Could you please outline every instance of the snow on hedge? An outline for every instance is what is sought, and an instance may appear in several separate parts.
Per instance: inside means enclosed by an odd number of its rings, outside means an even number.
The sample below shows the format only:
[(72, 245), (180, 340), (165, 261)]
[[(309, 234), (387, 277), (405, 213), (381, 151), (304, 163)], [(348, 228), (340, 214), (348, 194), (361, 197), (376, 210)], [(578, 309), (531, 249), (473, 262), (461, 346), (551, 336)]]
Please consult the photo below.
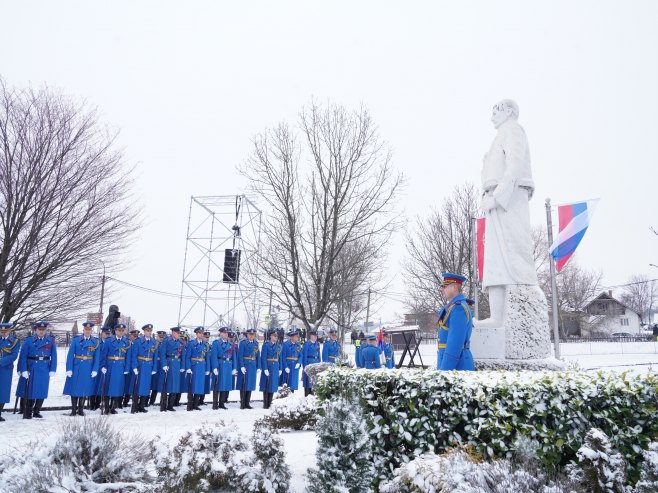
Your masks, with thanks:
[[(634, 480), (640, 475), (636, 466), (642, 459), (642, 452), (658, 434), (658, 412), (657, 408), (658, 378), (652, 374), (583, 373), (575, 371), (553, 372), (441, 372), (430, 370), (386, 370), (374, 371), (333, 368), (321, 374), (315, 392), (320, 399), (356, 398), (366, 419), (378, 473), (375, 483), (391, 478), (395, 469), (424, 453), (441, 453), (454, 446), (468, 446), (490, 458), (512, 458), (517, 436), (526, 436), (538, 442), (537, 456), (544, 465), (551, 468), (565, 465), (577, 459), (576, 455), (590, 429), (598, 428), (611, 437), (611, 443), (629, 465), (629, 476)], [(320, 429), (320, 442), (324, 438)]]

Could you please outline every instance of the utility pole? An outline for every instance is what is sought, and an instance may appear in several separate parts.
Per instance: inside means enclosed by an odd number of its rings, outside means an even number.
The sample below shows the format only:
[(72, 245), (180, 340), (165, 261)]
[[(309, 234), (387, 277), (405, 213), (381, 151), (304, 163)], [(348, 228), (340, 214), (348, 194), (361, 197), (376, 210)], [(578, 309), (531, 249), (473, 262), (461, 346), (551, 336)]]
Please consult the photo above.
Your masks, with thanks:
[(368, 291), (367, 304), (367, 308), (365, 326), (365, 332), (369, 331), (368, 330), (369, 324), (368, 326), (369, 321), (370, 307), (370, 302), (371, 290), (369, 287)]
[[(554, 261), (549, 252), (550, 275), (551, 281), (552, 304), (553, 322), (553, 329), (555, 353), (555, 358), (560, 359), (560, 343), (558, 323), (557, 293), (556, 276)], [(548, 236), (548, 246), (549, 250), (553, 242), (552, 218), (551, 207), (551, 201), (549, 197), (546, 200), (547, 228)]]
[[(100, 324), (104, 323), (103, 322), (103, 313), (104, 295), (106, 276), (106, 270), (104, 262), (100, 261), (103, 266), (103, 273), (101, 281), (101, 285), (100, 306)], [(100, 335), (100, 331), (101, 327), (98, 328)]]

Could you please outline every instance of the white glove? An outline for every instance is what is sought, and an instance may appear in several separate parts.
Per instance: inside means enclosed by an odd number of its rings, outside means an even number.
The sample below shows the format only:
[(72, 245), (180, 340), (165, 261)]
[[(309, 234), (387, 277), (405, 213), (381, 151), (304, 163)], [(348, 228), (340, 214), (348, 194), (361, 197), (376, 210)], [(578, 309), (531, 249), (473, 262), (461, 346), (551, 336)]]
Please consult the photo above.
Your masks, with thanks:
[(246, 367), (241, 367), (241, 370), (242, 374), (246, 374), (247, 370), (246, 371)]
[(265, 369), (264, 371), (265, 375), (269, 377), (270, 375), (270, 373), (268, 369)]
[(290, 368), (288, 367), (285, 368), (286, 373), (290, 374), (288, 373), (290, 373)]
[(299, 364), (301, 363), (297, 363), (295, 366), (295, 369), (299, 369), (301, 365)]
[(182, 367), (180, 370), (181, 373), (184, 373), (185, 371), (184, 367), (183, 369)]
[(206, 371), (205, 374), (207, 376), (211, 373), (208, 371)]
[(124, 375), (127, 375), (129, 372), (128, 371), (124, 371)]
[(163, 366), (163, 371), (168, 372), (169, 368), (168, 366)]
[(71, 371), (67, 371), (66, 373), (67, 377), (72, 377), (73, 372)]
[(279, 375), (280, 376), (281, 376), (283, 372), (282, 372), (280, 369), (278, 373)]
[(187, 373), (190, 374), (192, 374), (192, 369), (187, 369)]
[(21, 376), (25, 379), (27, 379), (29, 376), (29, 372), (27, 371), (23, 371), (22, 373), (21, 371)]
[(101, 367), (101, 372), (104, 374), (106, 374), (107, 370), (104, 366), (102, 369)]
[(218, 369), (216, 368), (212, 370), (214, 371), (213, 372), (216, 377), (218, 374)]
[(232, 375), (234, 376), (238, 374), (238, 373), (237, 369), (233, 369), (232, 371)]
[(91, 378), (95, 378), (97, 375), (97, 371), (92, 371), (91, 374)]
[(139, 374), (137, 373), (139, 373), (137, 368), (134, 368), (133, 371), (134, 374), (137, 375)]
[(49, 374), (50, 377), (53, 377), (54, 376), (56, 372), (54, 371), (50, 371)]
[(157, 372), (156, 371), (152, 371), (152, 375), (155, 375)]

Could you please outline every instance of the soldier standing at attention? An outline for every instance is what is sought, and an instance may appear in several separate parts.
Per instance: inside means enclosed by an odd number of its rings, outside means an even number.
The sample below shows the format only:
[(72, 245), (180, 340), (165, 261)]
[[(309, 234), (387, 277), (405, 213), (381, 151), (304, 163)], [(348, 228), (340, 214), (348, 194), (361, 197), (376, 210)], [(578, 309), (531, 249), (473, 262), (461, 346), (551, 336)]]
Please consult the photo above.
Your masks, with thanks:
[(220, 338), (213, 343), (212, 352), (212, 363), (213, 373), (215, 377), (213, 389), (213, 409), (227, 409), (224, 404), (227, 402), (229, 393), (233, 386), (233, 375), (237, 373), (237, 368), (234, 367), (234, 344), (228, 340), (228, 327), (223, 327), (218, 330)]
[(392, 344), (390, 341), (390, 334), (384, 332), (383, 337), (383, 344), (384, 366), (387, 368), (394, 368), (395, 366), (394, 349)]
[(444, 273), (442, 287), (444, 298), (449, 302), (439, 311), (438, 322), (439, 327), (438, 342), (438, 370), (475, 370), (473, 358), (470, 349), (470, 338), (473, 327), (472, 315), (465, 298), (461, 291), (462, 285), (466, 278), (460, 275), (449, 273)]
[(152, 336), (153, 325), (147, 324), (142, 327), (143, 335), (133, 343), (131, 350), (131, 366), (137, 382), (136, 396), (139, 400), (138, 403), (133, 403), (133, 405), (137, 404), (137, 408), (136, 412), (144, 413), (149, 412), (144, 408), (148, 402), (151, 386), (151, 379), (153, 375), (157, 373), (157, 362), (155, 358), (157, 345), (156, 341)]
[[(127, 406), (132, 396), (134, 381), (132, 369), (133, 369), (132, 356), (133, 346), (135, 342), (139, 337), (140, 333), (139, 329), (133, 329), (129, 331), (128, 338), (130, 345), (127, 355), (125, 370), (124, 395), (120, 408)], [(125, 328), (125, 324), (118, 324), (115, 328), (121, 325)]]
[(377, 336), (371, 334), (368, 338), (368, 343), (362, 350), (362, 358), (363, 368), (368, 369), (376, 369), (381, 368), (380, 354), (379, 349), (377, 346)]
[(340, 345), (337, 339), (337, 330), (333, 328), (329, 330), (329, 339), (324, 344), (322, 354), (322, 361), (336, 364), (335, 361), (338, 357), (340, 353)]
[(252, 409), (250, 403), (251, 393), (255, 390), (257, 370), (260, 368), (259, 345), (255, 339), (256, 329), (251, 328), (247, 330), (247, 338), (240, 341), (237, 356), (240, 372), (238, 376), (237, 387), (240, 391), (241, 401), (240, 409)]
[(0, 422), (5, 421), (1, 415), (4, 408), (5, 404), (10, 402), (10, 391), (12, 382), (14, 363), (18, 356), (20, 348), (20, 344), (19, 339), (12, 333), (13, 323), (0, 323)]
[(232, 390), (237, 389), (236, 381), (239, 372), (238, 371), (239, 366), (237, 357), (238, 353), (238, 346), (236, 342), (236, 333), (230, 330), (229, 329), (228, 335), (228, 339), (231, 344), (232, 342), (233, 348), (232, 355), (233, 359), (232, 384)]
[(263, 407), (269, 410), (274, 392), (278, 392), (279, 382), (279, 378), (282, 373), (282, 348), (278, 341), (278, 332), (272, 329), (269, 333), (269, 341), (264, 343), (261, 352), (261, 367), (262, 371), (261, 375), (259, 388), (263, 393)]
[[(57, 360), (56, 341), (54, 335), (45, 333), (49, 325), (45, 320), (34, 323), (35, 334), (27, 338), (21, 348), (18, 360), (18, 370), (21, 375), (17, 390), (17, 396), (19, 391), (26, 399), (23, 419), (39, 418), (43, 417), (40, 412), (44, 399), (48, 397), (49, 382), (50, 377), (54, 375), (57, 367)], [(27, 386), (27, 392), (23, 389)]]
[(109, 337), (102, 346), (100, 361), (100, 371), (104, 375), (105, 383), (105, 414), (117, 414), (116, 408), (121, 405), (122, 396), (124, 396), (125, 376), (129, 374), (129, 367), (130, 363), (127, 357), (131, 344), (125, 334), (125, 324), (117, 324), (114, 329), (115, 334)]
[(175, 400), (175, 396), (181, 392), (181, 381), (182, 377), (181, 373), (185, 371), (184, 367), (182, 364), (182, 358), (184, 354), (184, 346), (180, 336), (180, 327), (174, 327), (170, 329), (171, 335), (164, 340), (160, 346), (160, 359), (163, 364), (162, 370), (166, 373), (166, 388), (164, 394), (160, 398), (166, 400), (166, 411), (175, 411), (174, 404)]
[(151, 391), (149, 400), (146, 406), (147, 408), (154, 404), (157, 398), (157, 394), (161, 392), (164, 381), (164, 372), (162, 368), (164, 365), (160, 358), (160, 346), (167, 334), (165, 330), (157, 330), (155, 339), (156, 343), (154, 355), (154, 369), (156, 369), (156, 373), (151, 377)]
[(299, 369), (301, 365), (300, 358), (300, 354), (302, 347), (299, 341), (299, 330), (292, 330), (287, 334), (289, 338), (283, 345), (282, 352), (282, 360), (284, 372), (280, 380), (281, 386), (284, 382), (293, 392), (298, 389), (299, 377)]
[[(313, 329), (308, 331), (309, 340), (305, 341), (301, 351), (301, 365), (305, 368), (309, 365), (316, 364), (321, 362), (320, 345), (317, 339), (317, 330)], [(312, 384), (311, 380), (304, 370), (303, 372), (302, 381), (306, 397), (307, 396), (312, 393)]]
[(72, 411), (69, 416), (84, 415), (84, 404), (85, 398), (94, 396), (96, 380), (101, 355), (99, 350), (100, 340), (91, 334), (94, 324), (90, 322), (83, 322), (83, 335), (74, 337), (69, 348), (66, 364), (66, 379), (63, 394), (71, 396)]
[[(93, 395), (94, 396), (90, 397), (91, 410), (96, 410), (100, 408), (101, 404), (102, 388), (104, 380), (103, 381), (102, 375), (98, 375), (98, 377), (94, 379), (94, 390)], [(100, 329), (100, 344), (98, 350), (98, 354), (99, 364), (100, 366), (101, 357), (105, 341), (108, 339), (111, 333), (111, 329), (105, 326)]]
[(204, 337), (204, 327), (197, 327), (194, 331), (197, 338), (187, 344), (185, 364), (188, 375), (190, 375), (190, 382), (191, 388), (189, 389), (193, 395), (193, 401), (190, 406), (188, 405), (188, 410), (201, 410), (199, 406), (203, 394), (205, 390), (205, 377), (210, 374), (210, 351)]

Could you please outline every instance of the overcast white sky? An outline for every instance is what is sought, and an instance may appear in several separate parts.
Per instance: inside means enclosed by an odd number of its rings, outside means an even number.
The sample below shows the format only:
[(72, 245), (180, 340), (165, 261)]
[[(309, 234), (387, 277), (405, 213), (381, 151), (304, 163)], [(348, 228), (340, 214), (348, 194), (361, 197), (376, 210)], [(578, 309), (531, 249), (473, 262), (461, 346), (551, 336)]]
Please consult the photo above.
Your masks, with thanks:
[[(249, 155), (252, 135), (282, 120), (294, 120), (300, 107), (313, 97), (354, 107), (365, 103), (394, 151), (394, 162), (409, 180), (399, 208), (411, 219), (437, 205), (456, 185), (469, 181), (479, 184), (480, 163), (495, 133), (489, 119), (492, 105), (503, 97), (516, 99), (529, 140), (537, 189), (531, 205), (532, 223), (545, 223), (544, 197), (552, 197), (554, 204), (601, 197), (592, 225), (577, 254), (580, 264), (603, 271), (605, 285), (623, 284), (632, 273), (658, 277), (658, 239), (648, 229), (658, 226), (658, 50), (658, 1), (613, 1), (323, 2), (126, 2), (13, 2), (2, 0), (1, 4), (0, 73), (10, 85), (45, 84), (88, 101), (109, 125), (118, 128), (128, 164), (137, 164), (137, 188), (145, 207), (146, 222), (133, 252), (134, 266), (117, 278), (172, 293), (180, 290), (190, 195), (229, 195), (243, 191), (244, 183), (234, 170)], [(122, 287), (111, 301), (142, 323), (151, 322), (162, 328), (176, 324), (178, 300)], [(389, 318), (403, 306), (391, 299), (372, 318)], [(398, 254), (391, 259), (391, 276), (400, 271)], [(404, 290), (399, 281), (390, 290)]]

